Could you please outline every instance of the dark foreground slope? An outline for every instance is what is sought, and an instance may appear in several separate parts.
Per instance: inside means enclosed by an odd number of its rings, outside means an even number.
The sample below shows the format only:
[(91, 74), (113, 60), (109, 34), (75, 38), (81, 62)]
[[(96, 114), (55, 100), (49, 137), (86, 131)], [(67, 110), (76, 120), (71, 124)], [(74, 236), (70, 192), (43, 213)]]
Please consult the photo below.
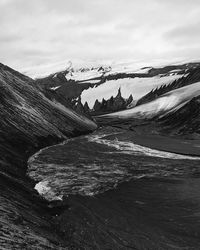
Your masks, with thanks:
[(42, 201), (33, 189), (34, 185), (26, 176), (26, 170), (27, 160), (30, 155), (45, 146), (57, 143), (69, 137), (87, 133), (97, 128), (95, 123), (82, 116), (78, 115), (69, 109), (57, 105), (51, 102), (35, 89), (33, 80), (6, 66), (1, 64), (0, 69), (0, 113), (1, 117), (0, 124), (0, 216), (0, 249), (56, 249), (61, 242), (55, 231), (55, 226), (51, 224), (50, 214), (44, 201)]

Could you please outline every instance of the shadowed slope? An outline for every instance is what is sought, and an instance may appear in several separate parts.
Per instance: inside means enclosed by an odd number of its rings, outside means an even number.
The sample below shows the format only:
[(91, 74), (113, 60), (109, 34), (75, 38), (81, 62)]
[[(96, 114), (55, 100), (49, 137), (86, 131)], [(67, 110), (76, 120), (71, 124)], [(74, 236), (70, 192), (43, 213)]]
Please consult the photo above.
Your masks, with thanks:
[(184, 134), (191, 134), (195, 133), (200, 134), (200, 96), (197, 96), (187, 103), (182, 107), (174, 112), (171, 112), (165, 116), (161, 119), (160, 118), (161, 124), (161, 125), (165, 127), (168, 131), (173, 131), (173, 133)]
[(192, 68), (188, 69), (187, 74), (188, 75), (184, 76), (183, 77), (172, 82), (173, 83), (163, 85), (155, 89), (154, 89), (137, 101), (137, 106), (149, 102), (166, 93), (173, 90), (189, 85), (194, 83), (200, 81), (200, 68), (198, 67), (196, 68)]
[(97, 128), (96, 124), (88, 119), (63, 106), (53, 103), (42, 95), (34, 86), (33, 80), (6, 66), (1, 64), (0, 67), (0, 131), (0, 187), (1, 191), (0, 196), (0, 248), (5, 249), (62, 249), (63, 243), (58, 233), (48, 210), (46, 202), (42, 201), (33, 189), (34, 184), (26, 176), (27, 160), (30, 155), (45, 146), (57, 143), (69, 137), (87, 133)]

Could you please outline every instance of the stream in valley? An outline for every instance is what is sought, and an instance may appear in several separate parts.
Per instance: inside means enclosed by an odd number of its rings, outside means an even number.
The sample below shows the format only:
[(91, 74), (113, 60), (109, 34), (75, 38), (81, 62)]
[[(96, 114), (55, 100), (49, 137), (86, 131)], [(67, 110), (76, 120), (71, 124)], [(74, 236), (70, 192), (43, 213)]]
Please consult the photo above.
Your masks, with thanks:
[(200, 193), (199, 188), (200, 182), (199, 177), (200, 157), (172, 153), (153, 149), (136, 144), (122, 129), (104, 128), (89, 135), (75, 138), (60, 144), (43, 149), (31, 157), (28, 162), (28, 175), (36, 181), (36, 189), (42, 196), (50, 202), (55, 200), (68, 205), (57, 213), (57, 222), (65, 235), (70, 238), (70, 242), (80, 245), (80, 249), (195, 249), (200, 249), (199, 239), (200, 235)]

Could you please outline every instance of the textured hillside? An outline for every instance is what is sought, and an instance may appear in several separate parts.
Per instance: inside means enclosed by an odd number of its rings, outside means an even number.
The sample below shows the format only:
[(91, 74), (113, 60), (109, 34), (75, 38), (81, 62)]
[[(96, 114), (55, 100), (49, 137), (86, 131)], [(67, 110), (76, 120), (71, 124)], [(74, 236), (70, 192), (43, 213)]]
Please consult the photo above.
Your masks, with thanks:
[(103, 118), (115, 118), (123, 120), (128, 120), (133, 118), (136, 119), (151, 119), (161, 117), (167, 114), (171, 111), (174, 111), (179, 109), (193, 98), (199, 95), (200, 95), (200, 82), (197, 82), (181, 88), (176, 89), (165, 94), (152, 101), (149, 102), (132, 108), (121, 111), (116, 112), (107, 114), (106, 115), (102, 115)]
[(163, 126), (171, 132), (181, 134), (191, 134), (195, 133), (200, 134), (200, 96), (197, 96), (187, 103), (182, 107), (174, 112), (171, 112), (160, 120), (162, 125)]
[[(97, 127), (92, 121), (80, 115), (78, 115), (73, 111), (52, 102), (47, 99), (32, 86), (33, 84), (32, 80), (27, 78), (24, 76), (14, 72), (7, 67), (1, 66), (0, 69), (0, 89), (1, 93), (0, 102), (1, 106), (0, 110), (1, 118), (0, 125), (1, 129), (0, 133), (1, 143), (1, 157), (5, 156), (2, 160), (7, 165), (8, 161), (6, 155), (12, 159), (13, 159), (13, 155), (17, 150), (20, 154), (22, 153), (30, 147), (37, 148), (41, 147), (43, 142), (39, 139), (40, 137), (47, 138), (52, 141), (54, 138), (63, 139), (67, 136), (73, 136), (93, 130)], [(18, 165), (16, 159), (14, 159), (15, 165)], [(8, 172), (8, 165), (6, 169)]]
[(170, 91), (186, 86), (194, 83), (200, 81), (200, 67), (196, 67), (198, 68), (189, 68), (186, 75), (176, 80), (169, 84), (165, 84), (152, 90), (147, 94), (137, 101), (137, 106), (151, 101), (164, 94)]
[(34, 86), (33, 80), (8, 67), (0, 64), (0, 113), (1, 117), (0, 124), (0, 187), (1, 191), (0, 198), (0, 249), (57, 249), (62, 242), (50, 218), (50, 214), (44, 201), (41, 201), (37, 194), (33, 189), (34, 185), (26, 176), (27, 160), (30, 155), (41, 148), (63, 140), (69, 137), (87, 133), (95, 129), (97, 124), (67, 108), (52, 102), (41, 94)]

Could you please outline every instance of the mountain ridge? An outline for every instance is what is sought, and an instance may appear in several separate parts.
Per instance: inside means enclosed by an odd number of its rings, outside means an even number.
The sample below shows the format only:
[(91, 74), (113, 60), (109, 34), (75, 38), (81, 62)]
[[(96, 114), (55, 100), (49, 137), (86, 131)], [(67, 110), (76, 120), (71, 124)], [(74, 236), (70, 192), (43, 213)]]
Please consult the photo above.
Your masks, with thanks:
[[(168, 76), (172, 77), (174, 75), (178, 77), (185, 73), (188, 68), (198, 67), (199, 63), (189, 63), (191, 64), (174, 65), (155, 68), (151, 67), (146, 67), (136, 70), (132, 64), (130, 67), (128, 65), (121, 67), (112, 68), (111, 66), (103, 66), (86, 68), (82, 68), (74, 70), (72, 65), (65, 70), (49, 75), (49, 76), (38, 79), (35, 80), (35, 84), (49, 99), (54, 100), (54, 99), (64, 105), (70, 105), (70, 103), (75, 101), (78, 97), (84, 97), (85, 93), (88, 91), (95, 89), (98, 91), (98, 87), (103, 85), (108, 82), (109, 83), (122, 80), (129, 81), (132, 79), (146, 79), (154, 77), (158, 77), (160, 74), (164, 78), (164, 76), (168, 77)], [(115, 95), (114, 93), (111, 93), (108, 99)], [(101, 99), (106, 99), (103, 95)], [(162, 83), (162, 77), (159, 81)], [(134, 92), (131, 92), (127, 98)], [(87, 101), (87, 97), (83, 102)], [(121, 87), (124, 83), (122, 82)]]

